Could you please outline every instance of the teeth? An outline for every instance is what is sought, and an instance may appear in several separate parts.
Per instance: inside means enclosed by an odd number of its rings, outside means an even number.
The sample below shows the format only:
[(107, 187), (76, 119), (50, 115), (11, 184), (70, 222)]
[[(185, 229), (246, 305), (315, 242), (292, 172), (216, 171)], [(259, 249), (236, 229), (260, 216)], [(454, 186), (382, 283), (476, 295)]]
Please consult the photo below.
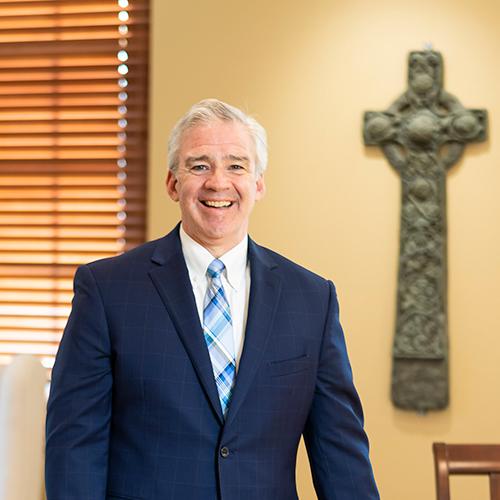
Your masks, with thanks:
[(228, 207), (233, 203), (229, 201), (204, 201), (203, 203), (208, 206), (213, 207), (219, 208), (224, 207)]

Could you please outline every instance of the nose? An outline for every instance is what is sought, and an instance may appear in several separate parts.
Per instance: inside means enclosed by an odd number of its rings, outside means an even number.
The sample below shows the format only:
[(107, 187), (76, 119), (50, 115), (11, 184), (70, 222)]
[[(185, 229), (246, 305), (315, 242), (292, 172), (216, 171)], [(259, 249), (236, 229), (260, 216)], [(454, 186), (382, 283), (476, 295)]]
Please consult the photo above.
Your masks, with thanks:
[(211, 190), (217, 191), (221, 191), (228, 188), (229, 181), (223, 168), (215, 167), (210, 172), (206, 179), (205, 184), (205, 188)]

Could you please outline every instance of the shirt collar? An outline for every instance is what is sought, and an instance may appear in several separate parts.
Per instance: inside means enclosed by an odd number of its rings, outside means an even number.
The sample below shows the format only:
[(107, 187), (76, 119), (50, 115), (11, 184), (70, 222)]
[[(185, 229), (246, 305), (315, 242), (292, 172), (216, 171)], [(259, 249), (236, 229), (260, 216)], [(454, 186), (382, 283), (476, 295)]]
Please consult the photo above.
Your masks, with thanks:
[[(190, 237), (184, 230), (181, 223), (179, 235), (181, 242), (182, 250), (191, 279), (195, 281), (206, 279), (206, 272), (209, 265), (214, 260), (214, 256), (204, 247)], [(238, 290), (243, 284), (247, 265), (248, 243), (248, 237), (246, 234), (240, 243), (239, 243), (219, 258), (224, 263), (225, 267), (224, 274), (229, 284), (233, 289)]]

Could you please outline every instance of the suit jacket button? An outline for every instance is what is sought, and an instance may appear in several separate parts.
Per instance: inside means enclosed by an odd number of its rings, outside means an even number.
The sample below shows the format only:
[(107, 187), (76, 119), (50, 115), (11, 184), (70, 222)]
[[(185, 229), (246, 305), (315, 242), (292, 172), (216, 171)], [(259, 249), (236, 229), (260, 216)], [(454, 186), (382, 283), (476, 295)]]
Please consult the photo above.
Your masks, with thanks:
[(220, 450), (220, 454), (222, 458), (226, 458), (228, 457), (230, 453), (228, 448), (226, 446), (222, 446)]

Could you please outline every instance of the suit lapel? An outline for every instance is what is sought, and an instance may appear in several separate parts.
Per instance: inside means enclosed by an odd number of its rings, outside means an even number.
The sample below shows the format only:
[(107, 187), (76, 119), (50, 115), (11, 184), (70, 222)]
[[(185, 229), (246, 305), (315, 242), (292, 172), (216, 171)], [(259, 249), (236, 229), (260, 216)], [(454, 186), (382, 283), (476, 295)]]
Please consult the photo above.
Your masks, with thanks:
[(159, 242), (156, 250), (153, 255), (152, 260), (157, 265), (150, 270), (149, 274), (164, 304), (168, 311), (197, 374), (201, 384), (214, 410), (222, 424), (224, 420), (212, 369), (212, 365), (201, 327), (198, 315), (191, 283), (183, 255), (178, 233), (179, 225), (174, 230)]
[(247, 324), (245, 333), (244, 346), (236, 379), (236, 383), (230, 403), (225, 425), (229, 425), (234, 418), (249, 390), (266, 347), (269, 336), (272, 330), (275, 314), (279, 301), (281, 289), (281, 279), (273, 270), (276, 266), (267, 256), (259, 246), (249, 239), (249, 255), (251, 275), (251, 284), (248, 311)]

